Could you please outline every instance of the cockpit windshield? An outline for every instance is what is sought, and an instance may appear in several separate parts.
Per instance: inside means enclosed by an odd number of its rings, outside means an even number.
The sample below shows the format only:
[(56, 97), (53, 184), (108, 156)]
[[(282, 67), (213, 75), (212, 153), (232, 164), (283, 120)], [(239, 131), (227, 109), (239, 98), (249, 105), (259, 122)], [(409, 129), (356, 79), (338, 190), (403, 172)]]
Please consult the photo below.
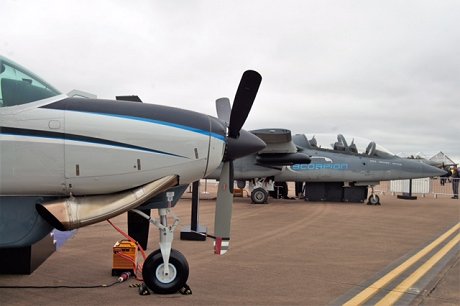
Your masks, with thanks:
[(305, 134), (306, 139), (310, 147), (338, 151), (360, 154), (371, 156), (378, 156), (382, 157), (389, 156), (395, 156), (392, 152), (370, 140), (360, 137), (346, 137), (341, 134), (336, 135), (332, 134)]
[(1, 56), (0, 57), (0, 107), (6, 107), (24, 104), (35, 101), (55, 96), (61, 93), (46, 82), (31, 72), (9, 60)]

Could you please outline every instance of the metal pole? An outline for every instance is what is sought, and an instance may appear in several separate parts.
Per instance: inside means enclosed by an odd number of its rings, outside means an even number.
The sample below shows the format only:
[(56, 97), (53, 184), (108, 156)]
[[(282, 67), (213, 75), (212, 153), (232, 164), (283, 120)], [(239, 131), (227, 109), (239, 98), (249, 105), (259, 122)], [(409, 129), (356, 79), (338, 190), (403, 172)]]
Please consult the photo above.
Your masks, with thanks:
[(192, 185), (192, 201), (191, 222), (191, 230), (194, 231), (198, 231), (198, 218), (199, 194), (199, 186), (200, 182), (199, 181), (195, 181)]

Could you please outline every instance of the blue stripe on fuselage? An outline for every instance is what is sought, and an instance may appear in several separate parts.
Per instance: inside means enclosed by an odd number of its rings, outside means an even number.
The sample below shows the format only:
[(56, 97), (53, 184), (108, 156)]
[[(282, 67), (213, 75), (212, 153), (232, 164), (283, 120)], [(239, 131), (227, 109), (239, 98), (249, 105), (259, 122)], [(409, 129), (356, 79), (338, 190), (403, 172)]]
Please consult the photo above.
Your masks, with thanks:
[(188, 131), (193, 132), (218, 139), (225, 142), (225, 136), (221, 135), (207, 131), (202, 130), (195, 128), (178, 124), (152, 119), (123, 115), (108, 113), (95, 113), (91, 112), (91, 113), (79, 111), (71, 111), (74, 112), (90, 114), (105, 116), (125, 119), (138, 121), (156, 124), (166, 126), (172, 127)]
[(47, 139), (54, 139), (72, 141), (76, 142), (97, 144), (107, 146), (117, 147), (127, 149), (142, 151), (150, 153), (160, 154), (165, 155), (178, 157), (183, 158), (187, 158), (187, 157), (172, 153), (157, 150), (139, 146), (118, 142), (97, 138), (79, 135), (60, 133), (62, 132), (56, 132), (37, 130), (18, 128), (4, 127), (0, 127), (0, 134), (18, 137), (27, 137)]

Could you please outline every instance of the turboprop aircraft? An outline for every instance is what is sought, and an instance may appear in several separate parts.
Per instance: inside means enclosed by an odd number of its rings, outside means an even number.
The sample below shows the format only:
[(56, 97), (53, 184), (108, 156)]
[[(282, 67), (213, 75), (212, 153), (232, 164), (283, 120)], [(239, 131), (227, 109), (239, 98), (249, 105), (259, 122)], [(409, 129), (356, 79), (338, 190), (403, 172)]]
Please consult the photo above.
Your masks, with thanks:
[[(367, 188), (371, 187), (372, 193), (369, 198), (369, 204), (376, 205), (380, 200), (372, 188), (381, 181), (396, 180), (429, 177), (443, 175), (444, 171), (417, 160), (412, 160), (398, 157), (374, 142), (354, 137), (349, 144), (342, 134), (336, 136), (320, 134), (313, 135), (297, 134), (292, 137), (289, 129), (262, 129), (250, 131), (266, 142), (267, 146), (258, 152), (241, 158), (234, 161), (234, 177), (239, 187), (244, 189), (247, 180), (253, 203), (267, 203), (269, 191), (275, 191), (275, 183), (292, 181), (297, 182), (306, 182), (306, 197), (314, 198), (313, 194), (319, 194), (319, 200), (325, 200), (326, 188), (339, 201), (349, 201), (348, 195), (358, 194), (359, 201), (363, 201), (367, 196)], [(208, 178), (217, 178), (218, 171), (208, 176)], [(227, 100), (227, 107), (230, 107)]]
[[(216, 207), (215, 228), (215, 253), (222, 254), (228, 249), (232, 201), (232, 164), (235, 159), (262, 149), (266, 145), (257, 136), (241, 129), (249, 113), (261, 82), (261, 76), (255, 71), (246, 71), (242, 76), (227, 122), (201, 113), (159, 105), (124, 101), (72, 98), (60, 92), (38, 76), (4, 57), (0, 58), (0, 248), (17, 248), (31, 245), (48, 235), (53, 228), (66, 231), (93, 224), (139, 207), (159, 209), (159, 220), (150, 220), (160, 231), (160, 249), (150, 254), (144, 263), (142, 273), (145, 284), (155, 293), (173, 293), (182, 288), (187, 280), (189, 272), (187, 261), (179, 251), (172, 249), (173, 232), (178, 220), (170, 210), (189, 184), (212, 172), (223, 162)], [(168, 226), (168, 217), (171, 213), (175, 223)]]

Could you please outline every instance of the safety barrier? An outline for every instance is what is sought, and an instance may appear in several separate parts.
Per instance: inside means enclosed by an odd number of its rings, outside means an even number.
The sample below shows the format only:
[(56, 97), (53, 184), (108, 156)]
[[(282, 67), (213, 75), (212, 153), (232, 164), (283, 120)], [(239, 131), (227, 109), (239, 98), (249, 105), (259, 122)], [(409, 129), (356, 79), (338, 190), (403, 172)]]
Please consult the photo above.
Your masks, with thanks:
[(395, 180), (391, 181), (391, 192), (394, 193), (406, 193), (410, 192), (420, 194), (426, 194), (430, 193), (431, 187), (431, 182), (430, 178), (419, 178), (421, 179), (403, 180)]
[(444, 178), (440, 177), (442, 178), (437, 178), (432, 180), (433, 184), (433, 190), (432, 192), (435, 198), (439, 196), (452, 196), (454, 195), (453, 188), (456, 183), (457, 189), (458, 192), (458, 187), (460, 182), (460, 178)]
[(443, 197), (451, 197), (454, 195), (453, 188), (454, 184), (460, 185), (460, 178), (441, 178), (437, 177), (435, 178), (427, 178), (408, 180), (396, 180), (388, 182), (381, 182), (379, 185), (375, 186), (375, 192), (380, 194), (391, 193), (393, 196), (397, 193), (409, 193), (409, 189), (410, 181), (412, 184), (412, 188), (411, 193), (421, 195), (422, 197), (429, 196), (433, 196), (434, 198)]
[[(451, 197), (454, 195), (453, 190), (453, 181), (460, 185), (460, 178), (442, 178), (438, 177), (434, 178), (412, 179), (412, 194), (424, 197), (432, 197), (436, 198), (441, 197)], [(389, 194), (394, 195), (404, 193), (409, 193), (409, 180), (396, 180), (392, 181), (383, 181), (374, 187), (374, 193), (381, 195)], [(214, 180), (203, 180), (201, 186), (201, 198), (215, 198), (217, 191), (218, 182)], [(294, 182), (288, 182), (289, 192), (290, 196), (295, 196), (295, 187)], [(191, 195), (191, 188), (189, 192)], [(249, 195), (246, 190), (247, 196)]]

